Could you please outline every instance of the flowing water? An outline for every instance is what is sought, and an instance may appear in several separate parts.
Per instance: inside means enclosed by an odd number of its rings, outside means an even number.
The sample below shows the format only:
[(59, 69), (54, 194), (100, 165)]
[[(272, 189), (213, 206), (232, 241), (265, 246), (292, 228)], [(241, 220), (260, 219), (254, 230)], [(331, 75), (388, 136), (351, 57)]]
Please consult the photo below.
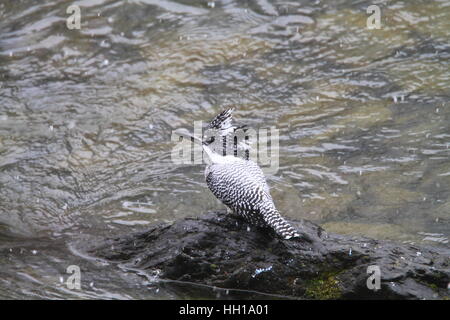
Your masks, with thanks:
[[(268, 176), (274, 201), (285, 217), (313, 220), (329, 231), (436, 246), (448, 246), (450, 230), (450, 1), (375, 1), (381, 10), (381, 29), (367, 28), (369, 1), (274, 1), (266, 0), (240, 1), (98, 0), (62, 1), (2, 0), (0, 6), (0, 298), (66, 298), (151, 299), (192, 297), (195, 290), (185, 283), (183, 290), (172, 291), (168, 286), (140, 274), (87, 258), (73, 249), (76, 242), (96, 242), (105, 237), (142, 230), (152, 224), (172, 221), (223, 207), (205, 187), (202, 165), (175, 165), (171, 159), (171, 132), (178, 127), (192, 128), (195, 120), (207, 120), (226, 107), (236, 106), (235, 118), (255, 128), (276, 127), (279, 131), (279, 169)], [(81, 290), (67, 288), (69, 265), (81, 267)], [(80, 7), (80, 29), (69, 29), (67, 8), (72, 5)]]

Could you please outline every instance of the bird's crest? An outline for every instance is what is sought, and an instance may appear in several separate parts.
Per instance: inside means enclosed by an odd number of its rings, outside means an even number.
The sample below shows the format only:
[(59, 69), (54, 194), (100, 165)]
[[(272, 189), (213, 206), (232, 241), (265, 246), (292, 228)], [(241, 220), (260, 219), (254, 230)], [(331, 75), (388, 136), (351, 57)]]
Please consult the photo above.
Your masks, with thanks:
[[(234, 110), (234, 107), (226, 109), (219, 114), (208, 124), (207, 129), (213, 131), (214, 135), (209, 137), (204, 141), (207, 145), (211, 144), (215, 142), (219, 144), (215, 149), (222, 149), (222, 153), (224, 153), (227, 147), (227, 140), (230, 136), (230, 134), (234, 134), (237, 130), (241, 130), (245, 133), (247, 130), (247, 125), (242, 125), (236, 126), (233, 122), (232, 114)], [(245, 153), (244, 159), (249, 159), (250, 142), (247, 137), (245, 140), (240, 141), (235, 145), (235, 149), (243, 150)], [(216, 139), (218, 134), (223, 139)]]
[(223, 111), (219, 114), (212, 120), (208, 126), (209, 129), (215, 129), (220, 131), (222, 137), (223, 136), (224, 136), (231, 132), (233, 132), (236, 127), (232, 125), (232, 113), (234, 110), (234, 108), (230, 108)]

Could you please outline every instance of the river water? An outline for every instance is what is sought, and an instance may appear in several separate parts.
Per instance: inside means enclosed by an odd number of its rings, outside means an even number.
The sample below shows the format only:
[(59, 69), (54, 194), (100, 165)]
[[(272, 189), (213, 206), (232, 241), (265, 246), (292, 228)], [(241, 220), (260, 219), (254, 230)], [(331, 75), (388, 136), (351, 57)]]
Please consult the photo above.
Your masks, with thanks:
[[(151, 299), (194, 298), (190, 284), (179, 284), (182, 290), (174, 290), (155, 279), (83, 256), (76, 249), (76, 243), (96, 242), (105, 237), (133, 232), (160, 222), (169, 222), (223, 207), (206, 188), (202, 165), (175, 165), (171, 158), (171, 132), (178, 127), (192, 128), (195, 120), (206, 121), (225, 108), (235, 106), (235, 118), (255, 128), (272, 127), (279, 129), (279, 168), (267, 176), (274, 200), (281, 213), (290, 218), (313, 220), (329, 231), (434, 246), (448, 246), (450, 226), (450, 1), (443, 1), (269, 1), (206, 1), (100, 0), (62, 1), (2, 0), (0, 10), (0, 298)], [(69, 265), (81, 267), (81, 290), (67, 288)], [(369, 29), (367, 7), (376, 3), (381, 11), (380, 29)], [(67, 28), (67, 8), (72, 5), (80, 7), (80, 29)], [(214, 289), (203, 288), (202, 297), (222, 297)]]

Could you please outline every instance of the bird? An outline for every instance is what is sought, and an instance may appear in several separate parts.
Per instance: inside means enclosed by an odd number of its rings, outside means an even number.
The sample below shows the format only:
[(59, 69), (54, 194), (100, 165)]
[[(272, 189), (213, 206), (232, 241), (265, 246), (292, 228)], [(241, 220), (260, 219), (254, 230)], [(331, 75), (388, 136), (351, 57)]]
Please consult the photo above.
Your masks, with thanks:
[[(299, 232), (288, 223), (281, 215), (277, 209), (271, 196), (269, 187), (263, 172), (257, 163), (247, 158), (243, 159), (232, 155), (226, 155), (220, 154), (210, 147), (215, 140), (215, 136), (224, 137), (241, 129), (245, 130), (245, 126), (237, 126), (232, 123), (232, 113), (235, 108), (229, 108), (217, 115), (209, 124), (207, 128), (216, 132), (216, 135), (207, 139), (190, 136), (196, 143), (201, 143), (203, 150), (207, 155), (207, 165), (205, 169), (205, 177), (206, 183), (213, 195), (240, 217), (244, 218), (250, 225), (271, 229), (279, 236), (284, 239), (299, 238), (300, 236)], [(178, 134), (186, 136), (184, 132), (179, 131)], [(244, 143), (243, 148), (249, 148)]]

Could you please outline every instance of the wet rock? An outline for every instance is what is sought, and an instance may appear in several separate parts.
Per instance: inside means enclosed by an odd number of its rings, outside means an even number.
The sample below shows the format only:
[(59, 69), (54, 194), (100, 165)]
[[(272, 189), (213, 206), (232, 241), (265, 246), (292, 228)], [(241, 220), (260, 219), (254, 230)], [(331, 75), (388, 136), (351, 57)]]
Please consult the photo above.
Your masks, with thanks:
[[(230, 295), (238, 289), (299, 298), (328, 299), (449, 299), (450, 293), (447, 287), (450, 281), (450, 249), (437, 247), (423, 247), (365, 238), (327, 233), (317, 225), (307, 221), (291, 221), (305, 236), (301, 240), (283, 240), (277, 237), (269, 230), (253, 227), (248, 230), (248, 224), (234, 215), (217, 212), (211, 212), (199, 217), (182, 219), (172, 224), (155, 225), (146, 231), (105, 240), (101, 244), (87, 250), (89, 254), (149, 274), (159, 273), (159, 278), (177, 280), (173, 284), (185, 282), (230, 289)], [(369, 290), (367, 283), (371, 273), (367, 273), (369, 266), (378, 266), (380, 270), (380, 289)], [(374, 280), (369, 283), (376, 285)]]

